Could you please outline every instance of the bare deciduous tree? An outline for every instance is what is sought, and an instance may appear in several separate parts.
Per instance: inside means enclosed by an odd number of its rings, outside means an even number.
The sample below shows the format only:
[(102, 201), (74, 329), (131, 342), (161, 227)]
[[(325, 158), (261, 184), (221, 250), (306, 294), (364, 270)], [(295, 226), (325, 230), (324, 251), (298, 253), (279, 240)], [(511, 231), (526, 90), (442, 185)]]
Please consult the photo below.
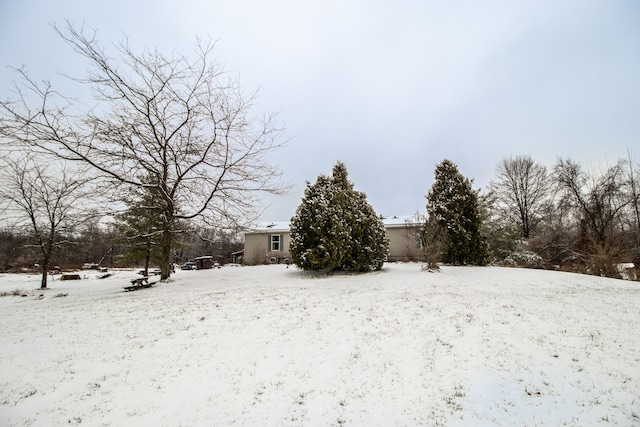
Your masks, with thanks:
[(534, 162), (530, 156), (519, 156), (502, 159), (496, 168), (496, 178), (490, 185), (490, 189), (494, 195), (496, 202), (505, 216), (518, 225), (522, 237), (527, 239), (544, 219), (544, 215), (548, 208), (550, 182), (546, 167)]
[(16, 101), (1, 102), (0, 135), (9, 136), (34, 149), (90, 165), (95, 173), (115, 184), (142, 188), (161, 200), (164, 207), (161, 271), (163, 279), (169, 277), (169, 266), (175, 220), (201, 218), (211, 223), (238, 222), (255, 215), (260, 194), (271, 193), (278, 194), (286, 190), (280, 180), (280, 172), (265, 161), (265, 155), (279, 147), (280, 129), (275, 125), (273, 116), (252, 117), (252, 97), (245, 97), (238, 82), (230, 77), (211, 59), (213, 44), (198, 39), (195, 61), (175, 53), (168, 56), (149, 48), (139, 54), (132, 51), (126, 41), (114, 45), (118, 59), (112, 58), (94, 38), (68, 24), (64, 31), (56, 27), (58, 33), (76, 53), (88, 61), (91, 68), (86, 77), (74, 80), (91, 88), (96, 104), (91, 109), (60, 95), (48, 83), (38, 84), (21, 71), (23, 86)]
[(640, 280), (640, 183), (638, 180), (637, 171), (637, 167), (634, 163), (634, 159), (630, 150), (628, 150), (628, 157), (626, 163), (626, 175), (629, 197), (630, 223), (632, 239), (631, 259), (634, 265), (636, 273), (636, 280)]
[(76, 173), (70, 173), (64, 166), (59, 170), (51, 170), (36, 161), (21, 158), (16, 160), (6, 159), (0, 174), (0, 199), (7, 203), (8, 218), (16, 228), (21, 227), (25, 229), (27, 235), (31, 236), (33, 242), (40, 252), (41, 284), (41, 289), (47, 288), (47, 275), (49, 270), (51, 257), (54, 252), (64, 241), (61, 232), (63, 228), (71, 226), (82, 219), (79, 207), (83, 204), (81, 199), (85, 196), (82, 191), (88, 180), (79, 178)]
[(590, 175), (583, 171), (579, 164), (569, 159), (567, 160), (560, 159), (555, 167), (555, 176), (560, 187), (564, 190), (578, 210), (584, 227), (588, 233), (590, 238), (600, 245), (605, 245), (612, 236), (615, 228), (618, 224), (620, 214), (629, 201), (624, 193), (623, 168), (621, 161), (610, 167), (600, 176)]
[(629, 201), (634, 225), (635, 243), (638, 247), (640, 244), (640, 182), (638, 181), (637, 170), (630, 150), (628, 153), (626, 176), (629, 189)]
[(579, 222), (577, 243), (574, 248), (584, 253), (577, 253), (586, 264), (587, 271), (592, 274), (614, 277), (619, 277), (617, 265), (621, 260), (626, 249), (623, 237), (624, 211), (629, 202), (625, 187), (623, 161), (619, 161), (599, 174), (588, 174), (576, 163), (570, 160), (564, 160), (560, 159), (555, 167), (555, 176), (560, 188), (564, 191), (566, 198), (576, 211)]

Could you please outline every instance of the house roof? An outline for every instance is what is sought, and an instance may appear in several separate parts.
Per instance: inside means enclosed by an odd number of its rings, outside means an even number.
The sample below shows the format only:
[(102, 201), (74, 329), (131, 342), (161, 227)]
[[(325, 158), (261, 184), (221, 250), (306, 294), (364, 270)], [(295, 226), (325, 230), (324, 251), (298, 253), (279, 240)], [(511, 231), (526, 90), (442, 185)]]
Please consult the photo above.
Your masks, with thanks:
[(269, 221), (265, 222), (258, 223), (256, 227), (253, 231), (261, 232), (278, 231), (290, 231), (290, 221)]
[(403, 226), (409, 223), (411, 223), (414, 216), (412, 215), (405, 215), (397, 216), (399, 215), (395, 215), (393, 216), (383, 217), (382, 219), (385, 226), (403, 225), (401, 226)]
[[(256, 227), (251, 232), (288, 232), (290, 229), (290, 221), (268, 221), (258, 223)], [(385, 226), (390, 227), (404, 226), (409, 223), (410, 223), (414, 216), (412, 215), (407, 215), (399, 216), (396, 215), (392, 216), (383, 216), (382, 219)]]

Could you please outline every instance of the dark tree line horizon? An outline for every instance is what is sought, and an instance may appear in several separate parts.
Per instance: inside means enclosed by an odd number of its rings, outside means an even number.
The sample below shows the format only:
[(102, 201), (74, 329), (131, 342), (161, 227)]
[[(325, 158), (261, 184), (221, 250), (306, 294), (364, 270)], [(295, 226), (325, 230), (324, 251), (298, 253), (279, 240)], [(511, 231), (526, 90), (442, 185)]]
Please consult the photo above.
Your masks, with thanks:
[[(147, 252), (136, 250), (136, 245), (113, 224), (106, 226), (94, 221), (90, 221), (77, 230), (70, 231), (70, 234), (57, 236), (61, 243), (51, 257), (50, 267), (58, 266), (64, 270), (73, 270), (82, 268), (86, 264), (95, 264), (103, 267), (124, 268), (144, 268)], [(221, 264), (233, 262), (232, 254), (243, 249), (243, 242), (239, 232), (200, 228), (196, 230), (185, 230), (175, 244), (172, 254), (172, 262), (181, 263), (192, 260), (200, 256), (212, 256)], [(0, 272), (39, 272), (39, 268), (34, 266), (41, 264), (41, 254), (31, 232), (15, 230), (10, 227), (0, 228)], [(158, 246), (151, 251), (149, 267), (159, 267)]]

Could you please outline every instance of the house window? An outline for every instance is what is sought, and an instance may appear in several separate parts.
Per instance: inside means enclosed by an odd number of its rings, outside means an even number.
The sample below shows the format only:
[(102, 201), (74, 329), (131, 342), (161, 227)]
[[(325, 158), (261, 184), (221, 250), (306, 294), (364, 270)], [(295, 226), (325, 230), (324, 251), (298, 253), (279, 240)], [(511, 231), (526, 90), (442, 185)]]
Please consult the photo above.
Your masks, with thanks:
[(282, 250), (281, 243), (281, 235), (270, 235), (269, 243), (270, 251), (280, 251)]

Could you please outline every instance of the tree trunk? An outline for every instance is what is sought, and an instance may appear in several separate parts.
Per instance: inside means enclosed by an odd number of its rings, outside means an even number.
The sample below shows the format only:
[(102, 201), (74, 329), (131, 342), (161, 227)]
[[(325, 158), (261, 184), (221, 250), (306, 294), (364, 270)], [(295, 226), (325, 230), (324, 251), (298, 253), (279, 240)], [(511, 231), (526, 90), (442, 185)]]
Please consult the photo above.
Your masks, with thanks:
[(49, 257), (44, 257), (44, 258), (41, 265), (41, 284), (40, 289), (47, 289), (48, 272), (48, 268), (50, 261), (49, 262)]
[(54, 231), (52, 226), (50, 237), (46, 240), (39, 240), (42, 255), (41, 272), (42, 273), (41, 280), (41, 285), (40, 289), (47, 289), (47, 278), (48, 268), (50, 261), (53, 245), (53, 241)]
[(164, 230), (162, 235), (161, 252), (161, 260), (160, 264), (161, 276), (161, 280), (169, 278), (170, 274), (170, 259), (172, 239), (171, 225)]
[(150, 240), (148, 241), (147, 242), (145, 259), (144, 276), (148, 276), (149, 265), (150, 261), (151, 249), (151, 244)]

